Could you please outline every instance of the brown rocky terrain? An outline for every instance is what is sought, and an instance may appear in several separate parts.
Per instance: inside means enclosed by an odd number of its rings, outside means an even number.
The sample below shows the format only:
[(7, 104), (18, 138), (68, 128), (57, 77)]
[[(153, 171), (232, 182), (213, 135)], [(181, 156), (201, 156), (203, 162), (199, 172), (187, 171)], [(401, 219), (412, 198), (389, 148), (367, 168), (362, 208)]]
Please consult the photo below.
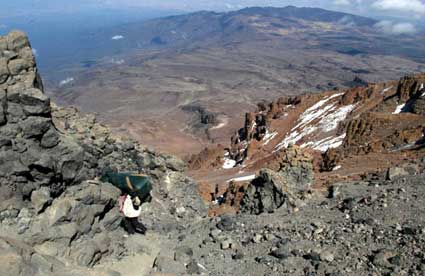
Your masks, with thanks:
[[(131, 276), (137, 275), (421, 275), (425, 272), (424, 169), (425, 150), (422, 131), (424, 126), (423, 89), (424, 74), (407, 77), (399, 81), (319, 94), (280, 98), (276, 102), (259, 104), (257, 112), (247, 114), (244, 127), (234, 135), (227, 145), (205, 150), (191, 159), (192, 174), (203, 181), (196, 182), (185, 174), (185, 163), (177, 158), (148, 150), (130, 139), (114, 135), (107, 126), (99, 123), (94, 115), (80, 113), (76, 108), (55, 106), (45, 94), (28, 40), (24, 33), (14, 31), (0, 40), (0, 276), (79, 275)], [(109, 169), (147, 174), (153, 183), (152, 201), (143, 203), (140, 218), (148, 228), (147, 235), (128, 235), (121, 226), (122, 219), (117, 201), (122, 192), (112, 185), (98, 181), (98, 176)], [(192, 106), (190, 110), (206, 122), (214, 121), (214, 114)]]
[[(407, 73), (424, 71), (423, 62), (423, 44), (424, 34), (420, 32), (412, 36), (395, 36), (384, 34), (375, 27), (376, 20), (347, 14), (317, 9), (287, 7), (283, 8), (253, 8), (227, 13), (202, 12), (158, 19), (142, 23), (134, 23), (95, 34), (90, 39), (103, 41), (102, 46), (112, 48), (121, 54), (89, 62), (93, 64), (87, 69), (84, 64), (64, 64), (62, 70), (54, 68), (53, 72), (45, 76), (48, 95), (60, 104), (77, 106), (84, 112), (97, 112), (100, 120), (111, 126), (116, 133), (128, 135), (145, 145), (164, 152), (174, 153), (183, 158), (210, 145), (227, 143), (229, 137), (243, 122), (243, 116), (246, 111), (254, 111), (257, 103), (264, 100), (269, 102), (284, 95), (321, 92), (338, 88), (346, 88), (369, 82), (379, 82), (395, 79)], [(216, 115), (217, 120), (205, 124), (194, 106)], [(111, 37), (118, 34), (124, 36), (123, 40), (111, 42)], [(70, 83), (58, 85), (62, 80), (73, 79)], [(50, 77), (60, 73), (60, 77)]]
[[(423, 107), (425, 74), (406, 76), (400, 80), (381, 84), (371, 84), (367, 86), (318, 94), (289, 97), (282, 97), (272, 103), (262, 102), (258, 104), (257, 111), (246, 113), (244, 127), (235, 133), (223, 153), (223, 146), (207, 149), (188, 160), (194, 176), (204, 183), (204, 187), (220, 185), (222, 194), (225, 190), (223, 183), (233, 180), (237, 182), (250, 182), (261, 169), (266, 168), (283, 173), (285, 166), (310, 169), (315, 177), (302, 174), (304, 179), (318, 187), (349, 179), (360, 179), (370, 173), (383, 174), (391, 167), (412, 163), (424, 157), (423, 138), (425, 126), (425, 115), (422, 111)], [(299, 179), (294, 181), (300, 183)]]

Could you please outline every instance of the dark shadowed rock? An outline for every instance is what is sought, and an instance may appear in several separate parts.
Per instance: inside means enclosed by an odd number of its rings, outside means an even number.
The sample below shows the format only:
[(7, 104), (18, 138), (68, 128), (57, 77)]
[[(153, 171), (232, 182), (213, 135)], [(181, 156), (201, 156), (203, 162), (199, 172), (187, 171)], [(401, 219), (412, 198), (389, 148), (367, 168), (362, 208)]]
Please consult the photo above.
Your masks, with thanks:
[(8, 78), (9, 76), (9, 70), (7, 64), (7, 59), (5, 58), (1, 58), (0, 56), (0, 84), (4, 83)]
[(255, 214), (259, 214), (265, 212), (271, 213), (285, 204), (289, 208), (295, 207), (295, 201), (297, 198), (297, 193), (303, 190), (296, 186), (297, 183), (290, 182), (280, 173), (267, 169), (263, 169), (260, 173), (259, 177), (252, 181), (251, 185), (248, 186), (241, 203), (241, 211), (248, 212)]

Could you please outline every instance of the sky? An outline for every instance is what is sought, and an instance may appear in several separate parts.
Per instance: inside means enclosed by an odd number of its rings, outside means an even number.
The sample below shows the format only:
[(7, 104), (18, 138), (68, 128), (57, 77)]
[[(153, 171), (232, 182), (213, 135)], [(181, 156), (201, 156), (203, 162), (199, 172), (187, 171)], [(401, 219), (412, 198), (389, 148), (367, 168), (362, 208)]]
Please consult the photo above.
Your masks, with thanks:
[[(425, 21), (421, 19), (425, 18), (425, 0), (16, 0), (3, 2), (0, 12), (0, 31), (5, 29), (10, 18), (14, 18), (16, 22), (22, 22), (23, 18), (27, 20), (33, 19), (42, 20), (54, 16), (71, 16), (85, 14), (85, 18), (79, 21), (85, 21), (87, 17), (91, 18), (90, 14), (102, 15), (102, 11), (108, 10), (111, 14), (116, 13), (116, 19), (110, 20), (111, 15), (105, 19), (116, 24), (121, 23), (118, 18), (124, 14), (129, 18), (125, 20), (130, 21), (138, 18), (160, 16), (203, 10), (222, 11), (230, 11), (252, 6), (270, 6), (281, 7), (289, 5), (312, 7), (317, 7), (371, 17), (381, 21), (377, 26), (381, 31), (393, 34), (414, 33), (420, 28), (425, 28)], [(104, 23), (96, 17), (92, 17), (94, 22)], [(152, 16), (145, 16), (150, 12)]]
[(350, 12), (362, 15), (375, 16), (388, 16), (407, 19), (419, 19), (425, 15), (425, 0), (70, 0), (15, 0), (13, 1), (4, 1), (0, 15), (9, 15), (42, 12), (76, 11), (91, 8), (131, 8), (135, 7), (142, 8), (160, 9), (181, 11), (212, 10), (221, 11), (238, 9), (249, 6), (284, 6), (288, 5), (321, 7), (330, 9)]
[[(0, 34), (12, 28), (19, 28), (30, 29), (33, 21), (39, 22), (49, 20), (49, 24), (63, 18), (67, 20), (65, 25), (74, 26), (79, 29), (83, 29), (85, 25), (91, 27), (102, 26), (106, 24), (117, 25), (124, 22), (182, 13), (202, 10), (221, 11), (230, 11), (252, 6), (270, 6), (281, 7), (289, 5), (309, 7), (317, 7), (371, 17), (380, 20), (376, 27), (384, 32), (391, 34), (412, 34), (425, 27), (425, 0), (23, 0), (3, 1), (0, 11)], [(78, 24), (71, 23), (73, 18)], [(27, 23), (23, 27), (21, 23)]]

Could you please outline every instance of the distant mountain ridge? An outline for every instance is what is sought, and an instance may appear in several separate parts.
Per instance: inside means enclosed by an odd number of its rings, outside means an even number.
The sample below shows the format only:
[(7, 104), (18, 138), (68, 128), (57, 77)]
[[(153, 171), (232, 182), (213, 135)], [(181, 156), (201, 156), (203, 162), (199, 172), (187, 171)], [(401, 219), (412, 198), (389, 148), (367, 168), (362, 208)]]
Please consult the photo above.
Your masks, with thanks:
[[(263, 100), (271, 101), (284, 95), (295, 95), (341, 89), (368, 83), (381, 82), (397, 78), (408, 73), (424, 72), (425, 51), (423, 47), (424, 34), (420, 33), (414, 36), (392, 36), (379, 31), (375, 26), (375, 20), (348, 14), (312, 8), (298, 8), (290, 6), (285, 8), (251, 8), (225, 13), (209, 12), (205, 11), (184, 15), (167, 17), (124, 25), (93, 34), (90, 38), (101, 43), (98, 51), (114, 53), (100, 60), (89, 60), (74, 67), (67, 65), (70, 69), (55, 81), (51, 95), (58, 103), (75, 105), (88, 112), (98, 112), (101, 118), (118, 129), (125, 129), (136, 139), (159, 150), (181, 155), (198, 152), (208, 143), (224, 143), (234, 130), (240, 126), (245, 112), (253, 109), (256, 103)], [(184, 107), (195, 105), (208, 114), (216, 114), (217, 125), (204, 126), (198, 112), (187, 112)], [(59, 86), (61, 81), (73, 78), (72, 82)], [(176, 144), (166, 139), (157, 139), (164, 137), (172, 137)], [(203, 124), (198, 130), (192, 128)]]
[(340, 12), (336, 12), (318, 8), (299, 8), (292, 6), (288, 6), (284, 8), (266, 7), (252, 7), (236, 11), (219, 13), (208, 11), (203, 11), (182, 15), (172, 16), (150, 20), (141, 24), (134, 23), (123, 26), (113, 31), (126, 31), (128, 36), (137, 41), (139, 47), (175, 46), (187, 43), (195, 43), (216, 41), (217, 39), (224, 40), (231, 39), (230, 36), (235, 36), (241, 38), (240, 32), (259, 35), (255, 28), (252, 24), (261, 24), (269, 21), (273, 23), (272, 28), (287, 27), (289, 26), (296, 27), (304, 22), (321, 22), (334, 24), (343, 27), (352, 26), (372, 28), (378, 21), (364, 17)]
[(234, 13), (247, 14), (258, 14), (266, 16), (283, 17), (290, 17), (302, 19), (312, 21), (335, 22), (340, 22), (348, 17), (350, 19), (358, 25), (361, 26), (369, 26), (373, 25), (377, 23), (377, 21), (373, 19), (365, 17), (342, 12), (337, 12), (319, 8), (303, 7), (288, 6), (283, 8), (269, 7), (252, 7), (243, 9), (235, 12), (231, 12), (230, 14)]

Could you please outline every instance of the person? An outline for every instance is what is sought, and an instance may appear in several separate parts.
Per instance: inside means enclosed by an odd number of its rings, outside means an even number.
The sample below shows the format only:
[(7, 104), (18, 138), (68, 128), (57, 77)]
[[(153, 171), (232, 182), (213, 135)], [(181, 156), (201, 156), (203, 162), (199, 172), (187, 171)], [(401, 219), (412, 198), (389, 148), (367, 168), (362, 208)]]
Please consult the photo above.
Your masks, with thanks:
[(137, 196), (123, 195), (120, 200), (120, 210), (124, 216), (123, 223), (124, 229), (130, 234), (140, 233), (141, 234), (145, 234), (146, 228), (138, 219), (141, 213), (141, 201)]

